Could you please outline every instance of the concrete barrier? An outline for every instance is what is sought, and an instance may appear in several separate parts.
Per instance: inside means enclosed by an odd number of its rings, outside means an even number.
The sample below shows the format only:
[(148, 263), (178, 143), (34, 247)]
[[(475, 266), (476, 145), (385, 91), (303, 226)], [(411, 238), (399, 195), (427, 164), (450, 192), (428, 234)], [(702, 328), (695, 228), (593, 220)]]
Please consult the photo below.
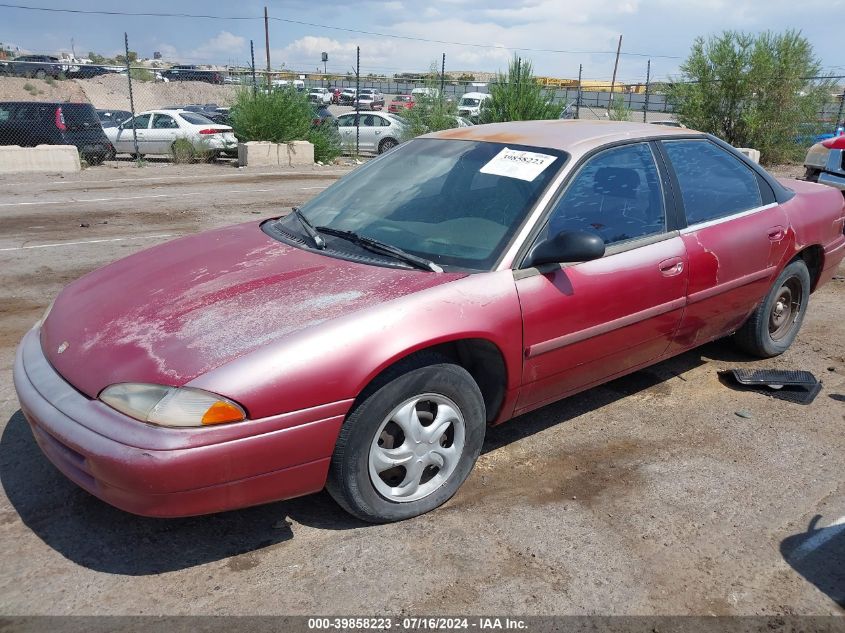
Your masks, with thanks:
[(288, 167), (314, 164), (314, 147), (312, 143), (305, 141), (294, 141), (287, 143), (275, 143), (259, 141), (253, 141), (238, 144), (238, 166), (273, 166)]
[(754, 162), (759, 164), (760, 160), (760, 151), (755, 149), (749, 148), (736, 148)]
[(77, 147), (70, 145), (41, 145), (31, 148), (14, 145), (10, 146), (0, 146), (0, 174), (19, 173), (60, 172), (81, 172), (81, 164)]

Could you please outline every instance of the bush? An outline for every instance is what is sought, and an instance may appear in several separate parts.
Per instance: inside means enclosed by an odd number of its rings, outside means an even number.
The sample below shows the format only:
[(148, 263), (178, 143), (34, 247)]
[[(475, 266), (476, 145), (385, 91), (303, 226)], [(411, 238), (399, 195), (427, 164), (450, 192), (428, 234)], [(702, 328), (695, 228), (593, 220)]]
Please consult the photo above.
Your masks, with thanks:
[(230, 123), (239, 141), (267, 141), (277, 143), (285, 143), (295, 140), (307, 140), (314, 145), (315, 161), (329, 162), (341, 154), (341, 142), (339, 134), (335, 126), (331, 124), (314, 126), (312, 123), (315, 116), (313, 107), (305, 93), (301, 93), (289, 86), (265, 92), (261, 91), (254, 94), (250, 87), (241, 89), (238, 93), (230, 115)]
[(155, 81), (155, 76), (153, 72), (147, 69), (143, 68), (130, 68), (129, 75), (133, 80), (144, 81)]
[(191, 141), (185, 138), (177, 138), (171, 146), (170, 151), (171, 161), (176, 164), (185, 164), (194, 162), (202, 153), (198, 152)]
[(331, 122), (327, 122), (323, 125), (313, 126), (307, 135), (306, 139), (314, 145), (314, 151), (315, 161), (326, 163), (331, 161), (340, 156), (342, 149), (341, 138), (336, 126)]
[(627, 106), (622, 95), (615, 95), (611, 103), (608, 113), (609, 119), (615, 121), (629, 121), (631, 110)]
[(231, 111), (231, 125), (240, 142), (255, 141), (265, 141), (280, 143), (306, 139), (312, 126), (313, 111), (306, 94), (298, 92), (291, 87), (284, 87), (268, 92), (260, 91), (255, 94), (249, 89), (243, 89), (239, 91)]
[(761, 161), (771, 164), (801, 158), (803, 154), (798, 142), (802, 127), (813, 124), (830, 96), (833, 86), (832, 79), (812, 79), (820, 74), (821, 64), (814, 56), (811, 44), (795, 30), (778, 35), (768, 32), (756, 35), (727, 31), (706, 40), (702, 37), (696, 38), (689, 56), (681, 66), (682, 81), (670, 85), (667, 93), (680, 122), (689, 127), (716, 135), (735, 146), (752, 147), (761, 151)]
[(515, 55), (510, 63), (507, 73), (498, 73), (495, 83), (490, 84), (491, 97), (485, 104), (481, 112), (480, 120), (484, 123), (558, 118), (560, 107), (554, 104), (552, 95), (546, 93), (542, 86), (535, 81), (532, 63)]

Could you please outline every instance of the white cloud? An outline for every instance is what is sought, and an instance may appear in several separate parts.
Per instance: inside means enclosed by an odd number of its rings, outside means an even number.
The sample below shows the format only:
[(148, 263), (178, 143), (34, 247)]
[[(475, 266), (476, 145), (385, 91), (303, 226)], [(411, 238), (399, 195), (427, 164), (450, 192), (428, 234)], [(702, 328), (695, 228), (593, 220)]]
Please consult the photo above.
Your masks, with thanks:
[(247, 54), (247, 42), (245, 38), (226, 31), (222, 31), (215, 36), (190, 49), (183, 49), (168, 43), (159, 43), (155, 45), (155, 50), (161, 52), (164, 59), (175, 61), (202, 63), (225, 63), (229, 60), (236, 59), (242, 60)]

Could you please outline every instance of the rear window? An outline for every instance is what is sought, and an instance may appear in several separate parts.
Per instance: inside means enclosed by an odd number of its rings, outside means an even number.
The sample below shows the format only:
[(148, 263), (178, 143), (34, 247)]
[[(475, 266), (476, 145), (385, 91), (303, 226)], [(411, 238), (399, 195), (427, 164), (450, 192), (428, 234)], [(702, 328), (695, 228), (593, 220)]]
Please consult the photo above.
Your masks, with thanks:
[(213, 124), (214, 122), (206, 117), (202, 115), (192, 112), (182, 111), (184, 112), (179, 112), (179, 116), (184, 120), (189, 123), (195, 125), (200, 125)]
[(88, 104), (63, 104), (61, 107), (65, 122), (69, 128), (80, 127), (84, 127), (93, 125), (99, 127), (100, 121), (94, 108)]

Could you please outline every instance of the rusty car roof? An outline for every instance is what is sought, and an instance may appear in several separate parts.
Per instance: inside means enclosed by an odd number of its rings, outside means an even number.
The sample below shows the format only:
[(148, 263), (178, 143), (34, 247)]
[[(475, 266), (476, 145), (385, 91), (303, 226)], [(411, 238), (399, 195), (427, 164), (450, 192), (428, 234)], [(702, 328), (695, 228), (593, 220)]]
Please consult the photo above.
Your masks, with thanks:
[(516, 144), (557, 149), (572, 153), (582, 153), (593, 148), (620, 141), (654, 137), (666, 137), (685, 136), (703, 134), (694, 130), (641, 123), (593, 120), (557, 120), (518, 121), (514, 122), (487, 124), (446, 130), (425, 135), (424, 138), (471, 140)]

